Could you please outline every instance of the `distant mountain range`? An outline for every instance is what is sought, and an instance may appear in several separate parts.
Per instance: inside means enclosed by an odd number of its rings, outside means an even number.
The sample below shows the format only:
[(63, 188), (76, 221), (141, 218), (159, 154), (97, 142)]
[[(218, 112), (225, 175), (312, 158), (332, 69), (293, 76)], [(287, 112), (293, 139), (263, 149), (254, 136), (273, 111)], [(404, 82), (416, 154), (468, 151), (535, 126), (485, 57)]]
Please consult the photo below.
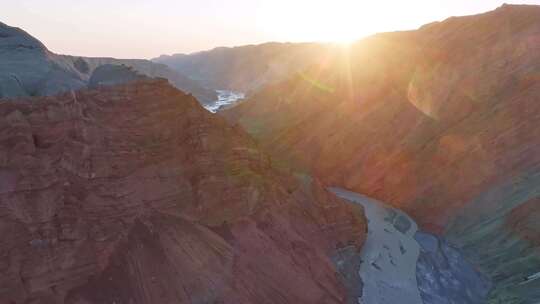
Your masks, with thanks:
[(4, 38), (0, 42), (0, 97), (37, 96), (47, 96), (73, 89), (78, 89), (86, 86), (93, 72), (97, 67), (107, 64), (126, 65), (148, 76), (166, 78), (177, 88), (192, 94), (204, 105), (211, 105), (218, 100), (217, 90), (228, 90), (249, 95), (266, 86), (287, 79), (290, 75), (301, 71), (326, 58), (330, 58), (336, 51), (337, 47), (333, 45), (314, 43), (269, 43), (228, 48), (223, 47), (191, 54), (177, 54), (170, 56), (163, 55), (152, 60), (87, 57), (55, 54), (48, 50), (44, 44), (21, 29), (0, 23), (0, 35)]
[(136, 70), (151, 77), (160, 77), (168, 79), (174, 86), (197, 97), (201, 103), (210, 103), (218, 99), (215, 91), (204, 88), (188, 77), (176, 72), (161, 64), (154, 63), (148, 60), (132, 59), (94, 58), (53, 54), (37, 39), (20, 29), (0, 23), (0, 97), (43, 96), (47, 96), (74, 89), (79, 89), (86, 86), (93, 72), (98, 66), (106, 64), (126, 65), (132, 67)]
[(266, 85), (287, 79), (292, 74), (301, 71), (314, 64), (326, 58), (335, 51), (337, 47), (329, 44), (309, 43), (264, 43), (266, 44), (241, 46), (232, 48), (221, 47), (211, 50), (188, 54), (163, 55), (152, 60), (155, 62), (165, 64), (176, 71), (192, 78), (207, 87), (217, 90), (231, 90), (249, 94), (254, 92)]

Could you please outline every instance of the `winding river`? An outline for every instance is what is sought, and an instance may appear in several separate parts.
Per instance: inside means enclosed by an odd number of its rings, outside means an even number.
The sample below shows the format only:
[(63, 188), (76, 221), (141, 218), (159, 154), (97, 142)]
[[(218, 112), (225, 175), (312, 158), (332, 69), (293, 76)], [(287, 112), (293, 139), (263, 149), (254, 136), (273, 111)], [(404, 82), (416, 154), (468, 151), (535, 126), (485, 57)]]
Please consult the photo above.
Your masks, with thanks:
[(484, 302), (490, 287), (489, 282), (472, 267), (463, 257), (460, 252), (438, 237), (418, 230), (416, 222), (402, 211), (360, 194), (339, 188), (328, 188), (331, 192), (344, 199), (363, 206), (368, 223), (368, 234), (361, 253), (362, 261), (359, 271), (364, 287), (358, 303), (365, 304), (479, 304)]

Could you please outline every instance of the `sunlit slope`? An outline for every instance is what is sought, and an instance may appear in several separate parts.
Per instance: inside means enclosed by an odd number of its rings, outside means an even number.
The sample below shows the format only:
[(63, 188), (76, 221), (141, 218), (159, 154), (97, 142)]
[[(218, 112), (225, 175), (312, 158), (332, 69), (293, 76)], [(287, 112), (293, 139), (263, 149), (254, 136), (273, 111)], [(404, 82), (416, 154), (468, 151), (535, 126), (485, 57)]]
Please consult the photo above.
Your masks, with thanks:
[(497, 181), (505, 179), (540, 161), (538, 128), (540, 105), (536, 102), (540, 91), (540, 26), (540, 8), (535, 6), (506, 6), (482, 15), (448, 19), (444, 22), (427, 25), (417, 31), (380, 34), (360, 42), (325, 62), (293, 77), (287, 82), (268, 87), (252, 98), (224, 114), (231, 122), (241, 124), (271, 151), (316, 174), (330, 183), (344, 186), (398, 205), (417, 217), (421, 224), (439, 230), (444, 227), (452, 211)]
[[(480, 15), (451, 18), (443, 22), (430, 24), (415, 31), (379, 34), (359, 42), (346, 50), (279, 85), (268, 87), (246, 102), (224, 113), (231, 122), (244, 126), (263, 146), (295, 169), (310, 171), (332, 185), (339, 185), (393, 204), (402, 208), (416, 219), (422, 228), (441, 233), (447, 230), (453, 242), (465, 248), (471, 260), (494, 280), (495, 287), (490, 296), (493, 303), (535, 303), (539, 300), (537, 280), (523, 283), (524, 279), (539, 271), (538, 215), (537, 186), (524, 176), (536, 176), (540, 170), (540, 102), (540, 7), (506, 5), (496, 10)], [(507, 184), (510, 190), (521, 189), (518, 198), (499, 188)], [(481, 198), (490, 191), (497, 191), (496, 200)]]

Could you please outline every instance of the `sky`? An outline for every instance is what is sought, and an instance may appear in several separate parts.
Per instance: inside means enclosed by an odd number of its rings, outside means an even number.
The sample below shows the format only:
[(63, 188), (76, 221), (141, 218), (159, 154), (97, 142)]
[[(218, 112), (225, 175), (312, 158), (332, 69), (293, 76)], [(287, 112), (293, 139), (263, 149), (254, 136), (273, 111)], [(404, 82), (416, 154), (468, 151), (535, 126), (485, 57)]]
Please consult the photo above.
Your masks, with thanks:
[(57, 53), (84, 56), (105, 56), (121, 58), (153, 58), (162, 54), (187, 53), (208, 49), (219, 46), (233, 46), (274, 41), (304, 42), (309, 41), (334, 42), (350, 42), (378, 32), (414, 29), (426, 23), (443, 20), (450, 16), (469, 15), (492, 10), (505, 3), (540, 4), (540, 0), (505, 1), (493, 0), (378, 0), (374, 1), (354, 0), (331, 0), (327, 1), (309, 0), (0, 0), (0, 21), (12, 26), (20, 27), (39, 39), (52, 51)]

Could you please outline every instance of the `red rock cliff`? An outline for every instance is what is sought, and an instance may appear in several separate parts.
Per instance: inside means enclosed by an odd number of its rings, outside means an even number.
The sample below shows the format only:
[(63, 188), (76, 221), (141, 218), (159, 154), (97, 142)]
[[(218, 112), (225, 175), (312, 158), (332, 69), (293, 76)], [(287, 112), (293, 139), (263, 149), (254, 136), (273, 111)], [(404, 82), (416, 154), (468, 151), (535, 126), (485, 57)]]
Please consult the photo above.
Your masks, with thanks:
[(316, 181), (304, 182), (272, 169), (270, 161), (247, 135), (202, 109), (194, 98), (175, 89), (163, 81), (157, 80), (72, 93), (60, 96), (0, 102), (0, 275), (0, 303), (327, 303), (343, 303), (348, 296), (342, 277), (332, 262), (344, 249), (358, 251), (363, 241), (365, 228), (362, 211), (344, 203), (326, 192)]

